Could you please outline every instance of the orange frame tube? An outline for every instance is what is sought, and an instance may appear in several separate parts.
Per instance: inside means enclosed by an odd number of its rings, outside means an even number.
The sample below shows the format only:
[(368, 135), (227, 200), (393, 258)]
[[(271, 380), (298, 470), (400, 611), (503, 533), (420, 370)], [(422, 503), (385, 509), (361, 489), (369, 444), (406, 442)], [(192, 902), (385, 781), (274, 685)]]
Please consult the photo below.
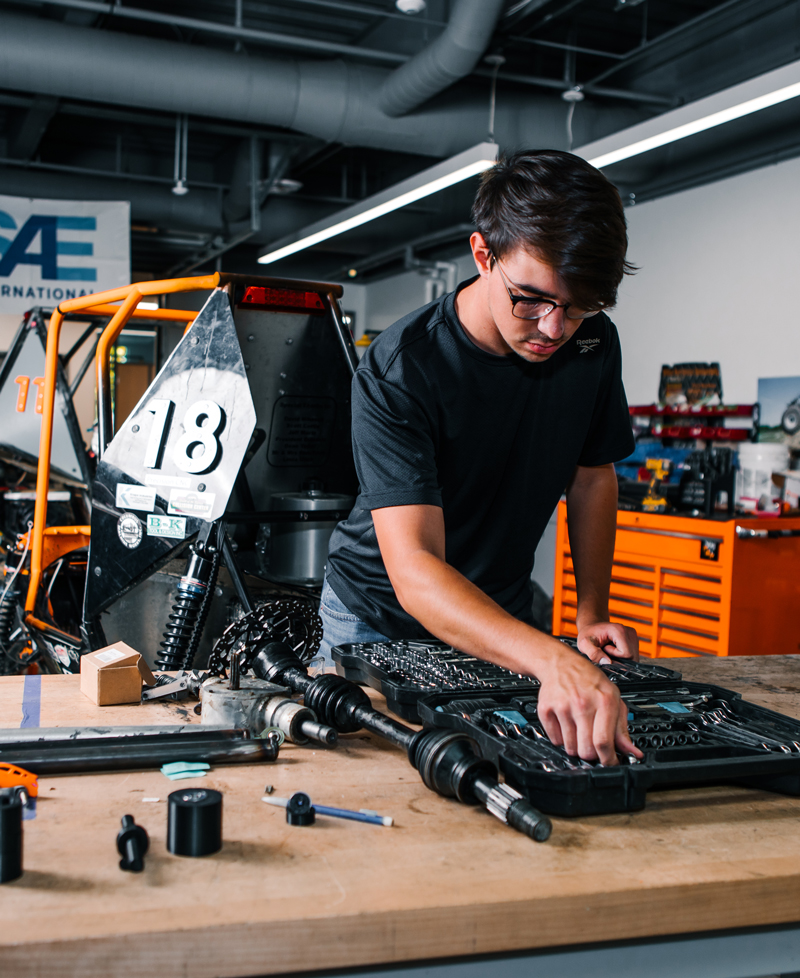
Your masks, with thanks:
[[(111, 321), (104, 330), (98, 345), (96, 356), (97, 372), (106, 368), (110, 347), (131, 317), (135, 315), (137, 303), (147, 296), (213, 289), (219, 285), (221, 277), (218, 272), (211, 275), (138, 283), (62, 302), (53, 313), (48, 328), (46, 351), (45, 376), (39, 461), (37, 471), (36, 496), (32, 536), (29, 583), (25, 606), (26, 622), (41, 628), (44, 624), (34, 618), (33, 613), (43, 571), (42, 560), (49, 485), (55, 396), (59, 358), (58, 348), (65, 314), (80, 312), (100, 312), (113, 315)], [(146, 310), (146, 318), (185, 321), (187, 317), (183, 310)], [(118, 302), (122, 305), (109, 305)]]

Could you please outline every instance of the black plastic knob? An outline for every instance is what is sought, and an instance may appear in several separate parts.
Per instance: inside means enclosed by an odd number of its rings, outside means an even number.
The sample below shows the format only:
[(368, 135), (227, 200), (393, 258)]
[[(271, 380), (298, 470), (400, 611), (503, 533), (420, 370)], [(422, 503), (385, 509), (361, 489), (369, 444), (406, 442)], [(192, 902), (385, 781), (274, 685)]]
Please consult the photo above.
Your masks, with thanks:
[(144, 868), (144, 857), (149, 847), (149, 837), (145, 829), (135, 823), (133, 816), (125, 814), (121, 821), (122, 827), (117, 836), (117, 848), (122, 858), (119, 863), (120, 869), (132, 872), (142, 872)]
[(315, 823), (316, 812), (308, 795), (302, 792), (296, 792), (289, 798), (286, 809), (286, 819), (288, 824), (293, 825), (306, 826)]

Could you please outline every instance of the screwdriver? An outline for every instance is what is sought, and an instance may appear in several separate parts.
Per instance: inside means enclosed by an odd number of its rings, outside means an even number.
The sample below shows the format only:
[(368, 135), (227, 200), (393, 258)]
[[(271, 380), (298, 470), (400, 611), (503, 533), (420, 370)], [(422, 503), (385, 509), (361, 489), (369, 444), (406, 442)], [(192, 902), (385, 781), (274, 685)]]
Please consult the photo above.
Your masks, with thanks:
[[(393, 818), (389, 816), (382, 816), (370, 810), (363, 810), (357, 811), (315, 804), (313, 806), (316, 814), (370, 823), (389, 827), (393, 825)], [(261, 800), (265, 803), (286, 808), (289, 799), (279, 797), (263, 796)]]

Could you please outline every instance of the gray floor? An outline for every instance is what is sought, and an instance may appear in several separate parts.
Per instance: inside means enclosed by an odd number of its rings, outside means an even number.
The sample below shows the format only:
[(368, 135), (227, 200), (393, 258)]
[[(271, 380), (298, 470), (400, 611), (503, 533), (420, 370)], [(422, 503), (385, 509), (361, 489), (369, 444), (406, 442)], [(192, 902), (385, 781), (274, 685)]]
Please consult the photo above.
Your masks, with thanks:
[(416, 978), (800, 978), (800, 924), (742, 931), (692, 935), (649, 941), (625, 942), (520, 954), (424, 963), (396, 967), (317, 973), (318, 978)]

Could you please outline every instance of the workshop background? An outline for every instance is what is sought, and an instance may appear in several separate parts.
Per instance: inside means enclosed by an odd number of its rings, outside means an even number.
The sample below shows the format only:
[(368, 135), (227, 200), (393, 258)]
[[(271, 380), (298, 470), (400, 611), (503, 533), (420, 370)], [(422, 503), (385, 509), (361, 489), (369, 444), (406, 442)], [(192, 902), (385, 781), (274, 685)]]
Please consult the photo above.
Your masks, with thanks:
[[(616, 978), (800, 978), (800, 346), (795, 295), (800, 238), (800, 0), (0, 0), (0, 914), (0, 973), (15, 975), (356, 978), (560, 978), (614, 974)], [(642, 656), (600, 665), (632, 739), (571, 752), (539, 713), (541, 682), (432, 639), (339, 644), (322, 657), (320, 605), (330, 537), (353, 508), (358, 488), (351, 443), (351, 380), (360, 358), (383, 329), (472, 276), (470, 208), (479, 180), (499, 155), (524, 148), (569, 150), (598, 166), (621, 191), (636, 273), (624, 279), (612, 317), (619, 329), (635, 451), (617, 465), (619, 496), (608, 618), (636, 629)], [(533, 623), (565, 644), (528, 633), (561, 662), (577, 660), (577, 586), (563, 497), (540, 540), (532, 575)]]
[[(363, 343), (404, 314), (471, 275), (469, 205), (476, 177), (265, 266), (257, 263), (271, 246), (487, 138), (490, 127), (502, 150), (540, 146), (574, 150), (796, 61), (800, 3), (781, 0), (426, 0), (289, 0), (279, 3), (214, 0), (111, 4), (81, 0), (0, 0), (0, 194), (43, 199), (130, 201), (130, 269), (132, 281), (224, 270), (341, 282), (353, 335)], [(635, 276), (624, 280), (615, 314), (624, 349), (624, 380), (631, 405), (653, 402), (663, 363), (719, 362), (726, 404), (756, 402), (758, 379), (799, 374), (791, 285), (799, 242), (800, 101), (794, 98), (606, 167), (626, 203)], [(152, 378), (154, 364), (143, 337), (119, 373), (120, 409), (130, 408)], [(535, 577), (551, 596), (555, 519), (541, 546)], [(94, 388), (89, 374), (74, 396), (84, 432), (93, 422)], [(0, 312), (0, 351), (7, 349), (19, 324), (19, 314)], [(81, 331), (67, 323), (67, 341)]]

